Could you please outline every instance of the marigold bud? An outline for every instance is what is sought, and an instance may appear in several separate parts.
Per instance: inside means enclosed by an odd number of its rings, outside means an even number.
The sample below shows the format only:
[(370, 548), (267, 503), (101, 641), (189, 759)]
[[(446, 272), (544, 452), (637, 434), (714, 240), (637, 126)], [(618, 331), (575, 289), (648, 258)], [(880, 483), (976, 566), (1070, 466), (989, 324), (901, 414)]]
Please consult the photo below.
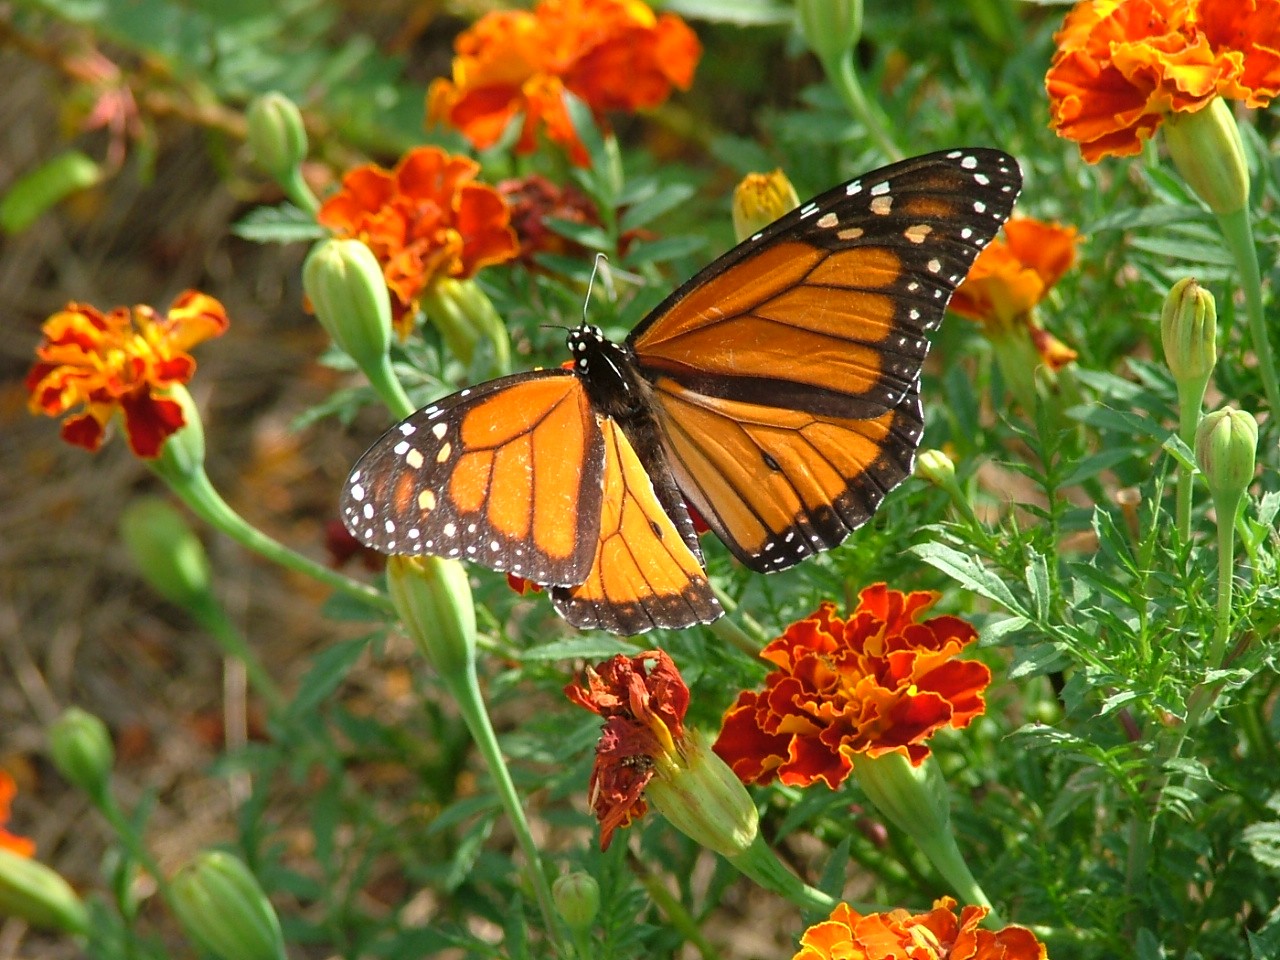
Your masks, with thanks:
[(1195, 112), (1171, 112), (1166, 115), (1164, 126), (1166, 145), (1178, 171), (1195, 192), (1216, 215), (1222, 216), (1238, 212), (1247, 205), (1250, 189), (1249, 172), (1238, 127), (1229, 106), (1221, 97), (1215, 97), (1208, 106)]
[(1256, 420), (1248, 411), (1225, 408), (1209, 414), (1201, 420), (1195, 437), (1195, 450), (1197, 462), (1206, 479), (1217, 510), (1219, 524), (1232, 524), (1239, 504), (1253, 478), (1255, 468), (1258, 431)]
[(211, 580), (210, 566), (202, 544), (180, 513), (167, 502), (157, 497), (145, 497), (134, 500), (127, 506), (121, 518), (121, 535), (144, 579), (166, 600), (188, 609), (196, 608), (206, 601), (209, 595)]
[(799, 205), (799, 199), (794, 187), (781, 169), (766, 174), (754, 173), (747, 174), (735, 188), (732, 209), (732, 213), (735, 235), (739, 243), (746, 240)]
[(0, 916), (17, 917), (37, 927), (84, 935), (89, 929), (89, 918), (83, 903), (63, 878), (44, 864), (20, 855), (0, 846)]
[(316, 244), (303, 266), (304, 288), (317, 317), (336, 345), (350, 356), (366, 372), (380, 367), (389, 349), (392, 327), (390, 297), (381, 267), (375, 255), (362, 241), (351, 239), (328, 239)]
[(552, 889), (553, 898), (557, 911), (572, 930), (585, 930), (590, 927), (599, 910), (600, 900), (600, 892), (598, 882), (590, 875), (579, 870), (559, 877), (554, 883)]
[(799, 29), (806, 42), (826, 67), (850, 53), (860, 37), (862, 24), (862, 0), (797, 0), (796, 7)]
[(296, 105), (286, 96), (278, 92), (270, 92), (255, 99), (246, 110), (247, 138), (252, 156), (259, 167), (280, 181), (286, 181), (293, 170), (302, 163), (308, 151), (308, 140), (302, 116)]
[(659, 763), (654, 778), (646, 785), (645, 796), (676, 828), (704, 846), (728, 858), (734, 858), (752, 845), (757, 833), (758, 813), (754, 803), (739, 778), (725, 762), (707, 746), (696, 730), (686, 729), (680, 752), (680, 763)]
[(79, 708), (70, 707), (48, 728), (49, 755), (57, 769), (70, 783), (83, 790), (97, 803), (106, 797), (110, 773), (114, 763), (114, 750), (107, 728), (99, 718)]
[(222, 851), (203, 851), (182, 868), (172, 881), (170, 902), (184, 931), (201, 949), (219, 960), (283, 960), (285, 953), (283, 938), (277, 915), (254, 876), (238, 858)]
[(476, 652), (476, 630), (475, 611), (466, 570), (460, 562), (433, 556), (391, 556), (387, 564), (388, 591), (394, 606), (408, 633), (439, 673), (448, 678), (459, 678), (472, 668)]
[(1192, 278), (1186, 278), (1177, 282), (1170, 290), (1163, 306), (1161, 317), (1161, 336), (1166, 362), (1180, 388), (1185, 383), (1199, 390), (1201, 395), (1216, 362), (1216, 306), (1214, 296)]
[(451, 353), (469, 368), (473, 363), (476, 351), (482, 342), (488, 341), (492, 356), (492, 367), (495, 372), (504, 373), (510, 368), (510, 339), (505, 326), (489, 298), (473, 279), (437, 278), (423, 293), (421, 304), (427, 318), (437, 330)]
[(946, 453), (937, 449), (930, 449), (920, 452), (915, 465), (915, 474), (922, 479), (938, 486), (944, 487), (953, 482), (955, 478), (955, 464)]

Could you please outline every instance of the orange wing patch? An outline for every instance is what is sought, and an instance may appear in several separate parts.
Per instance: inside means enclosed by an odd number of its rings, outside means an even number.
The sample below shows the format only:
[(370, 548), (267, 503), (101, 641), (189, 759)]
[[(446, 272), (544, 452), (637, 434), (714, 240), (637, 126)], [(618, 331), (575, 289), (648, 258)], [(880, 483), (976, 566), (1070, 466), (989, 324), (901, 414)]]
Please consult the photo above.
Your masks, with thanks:
[(844, 419), (701, 395), (668, 378), (657, 379), (654, 396), (671, 466), (681, 491), (737, 557), (754, 570), (769, 572), (783, 569), (842, 542), (851, 531), (866, 521), (886, 494), (909, 474), (923, 425), (917, 384), (912, 386), (899, 406), (869, 420)]
[(421, 554), (463, 558), (543, 584), (578, 584), (590, 570), (599, 534), (601, 473), (604, 462), (604, 441), (580, 380), (567, 371), (547, 370), (506, 377), (455, 394), (419, 411), (389, 430), (362, 458), (350, 476), (340, 507), (347, 525), (364, 544), (386, 553)]
[(578, 586), (556, 588), (551, 592), (556, 609), (571, 623), (581, 628), (598, 628), (629, 635), (644, 632), (655, 627), (683, 627), (716, 619), (724, 612), (712, 592), (703, 569), (660, 504), (651, 481), (629, 441), (614, 421), (605, 418), (600, 424), (604, 439), (604, 463), (599, 535), (591, 570)]

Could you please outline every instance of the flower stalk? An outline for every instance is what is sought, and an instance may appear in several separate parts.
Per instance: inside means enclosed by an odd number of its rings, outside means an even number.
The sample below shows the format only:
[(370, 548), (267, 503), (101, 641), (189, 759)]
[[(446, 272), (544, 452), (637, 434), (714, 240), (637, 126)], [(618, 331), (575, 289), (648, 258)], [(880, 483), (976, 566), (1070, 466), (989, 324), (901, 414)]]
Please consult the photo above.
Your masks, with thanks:
[(1253, 236), (1249, 211), (1247, 206), (1234, 212), (1218, 216), (1218, 222), (1226, 244), (1236, 263), (1245, 299), (1247, 321), (1251, 339), (1271, 416), (1280, 416), (1280, 386), (1265, 319), (1259, 263)]

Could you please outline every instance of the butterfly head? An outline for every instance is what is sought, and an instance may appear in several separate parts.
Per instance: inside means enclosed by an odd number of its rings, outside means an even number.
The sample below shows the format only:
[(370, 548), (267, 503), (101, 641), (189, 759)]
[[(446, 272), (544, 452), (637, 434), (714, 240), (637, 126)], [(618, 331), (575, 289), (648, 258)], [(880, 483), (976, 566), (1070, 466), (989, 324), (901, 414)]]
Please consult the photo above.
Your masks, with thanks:
[(640, 381), (633, 357), (628, 348), (615, 343), (607, 338), (600, 327), (584, 323), (568, 332), (567, 344), (573, 358), (573, 370), (583, 380), (597, 410), (609, 416), (624, 417), (634, 414), (641, 402), (639, 385)]

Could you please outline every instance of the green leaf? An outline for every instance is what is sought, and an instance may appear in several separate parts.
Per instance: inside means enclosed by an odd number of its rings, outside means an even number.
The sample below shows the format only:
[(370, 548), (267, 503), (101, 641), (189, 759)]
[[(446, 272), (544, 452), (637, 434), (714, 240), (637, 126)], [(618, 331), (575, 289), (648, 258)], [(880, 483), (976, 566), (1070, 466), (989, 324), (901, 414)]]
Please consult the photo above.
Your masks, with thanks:
[(298, 695), (289, 707), (288, 714), (291, 720), (301, 720), (309, 714), (337, 688), (363, 653), (372, 637), (366, 636), (335, 644), (324, 650), (315, 657), (311, 668), (301, 682)]
[(681, 183), (675, 183), (666, 186), (628, 208), (620, 219), (620, 230), (625, 231), (635, 229), (648, 223), (689, 200), (696, 192), (692, 185)]
[(608, 251), (612, 245), (607, 233), (598, 226), (561, 218), (549, 217), (544, 220), (547, 227), (557, 234), (592, 250)]
[(1026, 570), (1026, 582), (1034, 605), (1037, 620), (1043, 622), (1049, 619), (1051, 600), (1051, 589), (1047, 562), (1043, 555), (1032, 548)]
[(793, 22), (794, 12), (790, 4), (784, 4), (776, 0), (669, 0), (664, 5), (664, 9), (687, 18), (731, 24), (738, 26), (788, 25)]
[(0, 202), (0, 229), (11, 234), (22, 232), (49, 209), (68, 196), (97, 183), (102, 175), (99, 166), (81, 151), (69, 150), (57, 155), (15, 180)]
[(671, 236), (654, 242), (633, 244), (623, 262), (627, 268), (635, 268), (641, 265), (659, 263), (690, 255), (702, 249), (706, 244), (706, 238), (698, 235)]
[(606, 659), (620, 653), (630, 655), (636, 653), (636, 648), (630, 644), (601, 634), (579, 636), (536, 646), (521, 653), (520, 658), (523, 662), (557, 661), (579, 659), (596, 661)]
[(238, 237), (257, 243), (290, 243), (314, 241), (328, 236), (328, 231), (315, 221), (314, 216), (289, 203), (285, 203), (275, 207), (257, 207), (231, 227), (231, 232)]
[(1003, 606), (1008, 612), (1027, 617), (1031, 616), (1012, 594), (1007, 586), (995, 573), (984, 567), (976, 560), (944, 544), (935, 541), (911, 546), (909, 550), (928, 563), (951, 577), (969, 589)]

